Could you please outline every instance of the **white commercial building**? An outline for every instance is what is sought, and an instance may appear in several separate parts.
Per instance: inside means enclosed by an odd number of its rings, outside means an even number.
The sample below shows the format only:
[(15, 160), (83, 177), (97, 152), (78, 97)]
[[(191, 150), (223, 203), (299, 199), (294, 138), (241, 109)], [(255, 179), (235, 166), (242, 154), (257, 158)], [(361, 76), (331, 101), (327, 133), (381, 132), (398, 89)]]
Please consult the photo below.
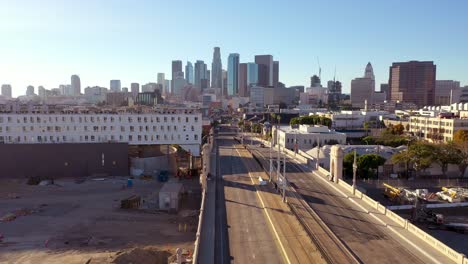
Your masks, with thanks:
[(300, 105), (309, 105), (316, 106), (320, 107), (328, 103), (328, 89), (324, 87), (308, 87), (304, 93), (300, 93)]
[(41, 143), (84, 143), (107, 142), (126, 142), (131, 145), (177, 144), (189, 151), (194, 155), (198, 157), (201, 142), (202, 124), (202, 117), (200, 111), (196, 109), (178, 108), (169, 108), (153, 109), (149, 108), (144, 111), (134, 111), (126, 109), (119, 111), (106, 110), (74, 109), (57, 111), (52, 113), (33, 112), (29, 111), (21, 112), (6, 112), (0, 113), (0, 142), (8, 144)]
[(252, 106), (257, 107), (263, 108), (267, 105), (273, 104), (274, 93), (274, 89), (273, 88), (269, 88), (258, 86), (252, 86), (250, 89), (250, 101)]
[[(278, 137), (279, 145), (288, 149), (294, 150), (295, 148), (305, 150), (311, 149), (319, 144), (323, 145), (331, 143), (346, 144), (346, 134), (337, 132), (334, 131), (325, 126), (313, 125), (300, 125), (299, 128), (293, 128), (290, 126), (280, 126), (278, 130)], [(273, 135), (276, 135), (276, 127), (273, 127)]]
[(317, 113), (318, 115), (322, 115), (331, 119), (332, 121), (332, 127), (335, 129), (348, 129), (363, 128), (365, 122), (373, 121), (377, 121), (381, 118), (379, 117), (389, 115), (389, 112), (385, 111), (342, 111), (339, 113)]
[(453, 140), (453, 136), (456, 131), (461, 130), (468, 130), (468, 114), (462, 111), (459, 118), (453, 117), (449, 117), (445, 118), (441, 117), (417, 116), (410, 116), (409, 128), (410, 132), (417, 136), (425, 139), (429, 141), (441, 141), (448, 142)]

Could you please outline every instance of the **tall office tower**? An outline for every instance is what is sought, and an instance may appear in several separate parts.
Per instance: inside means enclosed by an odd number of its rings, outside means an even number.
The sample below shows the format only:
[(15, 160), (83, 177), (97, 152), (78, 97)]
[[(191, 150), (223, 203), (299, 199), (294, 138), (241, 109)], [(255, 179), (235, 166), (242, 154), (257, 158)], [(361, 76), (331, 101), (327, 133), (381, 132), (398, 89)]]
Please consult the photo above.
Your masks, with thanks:
[(42, 98), (43, 100), (46, 96), (46, 89), (42, 86), (38, 86), (38, 96)]
[(373, 73), (373, 68), (370, 62), (369, 61), (367, 65), (366, 65), (364, 77), (367, 78), (371, 78), (369, 79), (375, 80), (374, 71)]
[(171, 82), (171, 86), (173, 89), (174, 85), (174, 81), (177, 75), (181, 72), (182, 72), (182, 61), (180, 60), (173, 60), (172, 63), (172, 73), (171, 77), (172, 77)]
[(327, 84), (328, 94), (328, 104), (333, 108), (339, 105), (341, 98), (342, 90), (342, 86), (341, 82), (333, 80), (329, 80)]
[(174, 82), (174, 86), (172, 90), (172, 94), (179, 96), (182, 95), (182, 92), (184, 88), (187, 83), (187, 82), (184, 77), (183, 73), (178, 73), (180, 74), (176, 75), (173, 84)]
[(123, 87), (122, 90), (123, 93), (128, 93), (129, 92), (128, 87)]
[(242, 97), (250, 96), (249, 95), (247, 81), (247, 63), (240, 63), (238, 67), (238, 95)]
[(239, 61), (239, 54), (235, 53), (231, 53), (228, 57), (227, 81), (227, 91), (229, 96), (233, 96), (238, 94), (238, 81)]
[(111, 80), (110, 83), (110, 91), (113, 92), (120, 92), (121, 90), (121, 81), (119, 80)]
[(407, 62), (401, 62), (393, 63), (389, 70), (389, 82), (390, 100), (394, 102), (414, 103), (416, 106), (421, 107), (434, 104), (436, 72), (436, 65), (431, 61), (411, 61)]
[(273, 86), (273, 56), (271, 55), (256, 55), (255, 58), (255, 63), (258, 64), (258, 78), (259, 80), (258, 85), (265, 87), (268, 86)]
[(81, 84), (80, 79), (78, 75), (72, 75), (71, 78), (71, 83), (72, 95), (77, 96), (81, 94)]
[(167, 87), (165, 78), (165, 74), (163, 73), (158, 73), (157, 76), (157, 83), (161, 85), (162, 87), (162, 93), (164, 96), (167, 92), (168, 94)]
[[(197, 60), (195, 64), (194, 77), (194, 83), (195, 87), (202, 89), (206, 87), (202, 87), (202, 82), (203, 80), (207, 80), (207, 65), (201, 60)], [(203, 83), (203, 86), (206, 86), (206, 83)]]
[(461, 94), (460, 83), (459, 81), (449, 80), (436, 80), (435, 91), (435, 105), (450, 105), (453, 103), (459, 103)]
[(207, 86), (206, 88), (209, 88), (210, 87), (211, 79), (211, 71), (209, 70), (206, 71)]
[(165, 82), (165, 86), (164, 87), (166, 91), (166, 94), (164, 95), (166, 95), (170, 94), (172, 90), (171, 81), (172, 80), (167, 80), (166, 78)]
[(222, 85), (221, 94), (222, 98), (225, 98), (227, 95), (228, 94), (227, 89), (227, 72), (226, 70), (222, 70)]
[(131, 93), (135, 96), (140, 92), (140, 87), (139, 83), (131, 83), (130, 89)]
[(218, 47), (214, 47), (212, 64), (211, 71), (211, 87), (214, 88), (221, 88), (222, 86), (222, 64), (220, 52), (220, 48)]
[(279, 61), (273, 61), (273, 85), (274, 87), (278, 87), (279, 79)]
[(322, 87), (320, 78), (317, 75), (313, 75), (311, 78), (311, 82), (310, 87)]
[(380, 84), (380, 92), (385, 92), (386, 96), (385, 95), (385, 100), (389, 100), (389, 85), (385, 83), (381, 83), (383, 84)]
[(258, 65), (255, 63), (247, 63), (247, 83), (248, 89), (249, 91), (249, 87), (253, 86), (258, 84)]
[(12, 98), (12, 89), (11, 85), (7, 84), (3, 84), (1, 87), (1, 95), (4, 96), (8, 98)]
[(26, 92), (26, 96), (30, 96), (35, 95), (34, 88), (35, 87), (30, 85), (28, 86), (27, 87)]
[(185, 67), (185, 78), (187, 82), (187, 83), (192, 84), (194, 83), (194, 69), (192, 63), (189, 61), (187, 61), (187, 63)]
[(353, 107), (357, 107), (361, 108), (365, 107), (366, 101), (368, 105), (373, 104), (373, 97), (375, 89), (375, 77), (373, 72), (372, 66), (369, 61), (365, 69), (364, 77), (356, 78), (351, 81), (351, 103)]

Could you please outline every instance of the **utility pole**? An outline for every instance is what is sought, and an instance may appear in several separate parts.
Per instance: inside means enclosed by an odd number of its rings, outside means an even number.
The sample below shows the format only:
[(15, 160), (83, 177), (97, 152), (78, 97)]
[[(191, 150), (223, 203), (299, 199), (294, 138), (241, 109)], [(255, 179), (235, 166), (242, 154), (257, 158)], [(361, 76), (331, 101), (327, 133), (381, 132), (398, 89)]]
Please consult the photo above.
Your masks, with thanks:
[(295, 128), (294, 133), (294, 156), (296, 156), (298, 144), (297, 143), (297, 131)]
[(283, 157), (283, 198), (283, 202), (286, 202), (286, 183), (287, 185), (286, 176), (286, 154), (284, 154)]
[(354, 150), (354, 154), (353, 171), (353, 182), (352, 187), (353, 191), (353, 195), (355, 195), (356, 187), (356, 179), (357, 167), (356, 150)]
[(318, 136), (317, 138), (317, 149), (316, 164), (316, 168), (318, 171), (319, 167), (319, 162), (320, 146), (320, 140)]
[(279, 135), (279, 124), (281, 117), (279, 116), (277, 116), (276, 133), (276, 143), (278, 147), (277, 158), (277, 182), (279, 182), (279, 176), (281, 171), (280, 170), (280, 152)]

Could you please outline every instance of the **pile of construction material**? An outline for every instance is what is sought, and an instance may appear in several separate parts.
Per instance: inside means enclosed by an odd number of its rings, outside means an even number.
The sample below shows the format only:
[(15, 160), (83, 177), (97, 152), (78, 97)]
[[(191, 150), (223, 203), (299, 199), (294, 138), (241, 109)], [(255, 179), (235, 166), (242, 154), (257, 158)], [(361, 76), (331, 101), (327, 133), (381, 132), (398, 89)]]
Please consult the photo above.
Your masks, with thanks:
[(442, 187), (442, 191), (436, 193), (439, 198), (443, 200), (447, 201), (451, 203), (460, 202), (464, 202), (468, 201), (468, 189), (462, 188), (452, 188)]

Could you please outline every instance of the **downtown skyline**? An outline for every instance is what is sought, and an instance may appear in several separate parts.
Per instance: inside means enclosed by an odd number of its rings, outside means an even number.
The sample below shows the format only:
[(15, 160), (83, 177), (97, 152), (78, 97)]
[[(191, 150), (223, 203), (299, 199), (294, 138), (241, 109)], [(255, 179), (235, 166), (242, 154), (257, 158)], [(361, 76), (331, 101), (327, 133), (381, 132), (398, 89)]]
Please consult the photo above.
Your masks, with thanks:
[[(342, 82), (344, 93), (350, 93), (350, 81), (361, 74), (363, 65), (370, 61), (374, 68), (376, 85), (388, 82), (389, 68), (393, 62), (416, 60), (423, 61), (433, 61), (437, 66), (437, 79), (459, 80), (462, 85), (468, 85), (468, 62), (462, 59), (468, 57), (467, 48), (463, 46), (467, 39), (464, 29), (468, 26), (462, 15), (468, 4), (452, 1), (441, 3), (422, 1), (415, 1), (409, 4), (404, 2), (406, 10), (399, 10), (398, 5), (363, 1), (352, 3), (341, 1), (334, 5), (328, 5), (320, 1), (312, 3), (297, 1), (297, 5), (266, 5), (264, 1), (251, 5), (249, 10), (243, 12), (237, 24), (226, 21), (221, 15), (228, 10), (237, 11), (247, 8), (246, 2), (241, 1), (238, 5), (226, 3), (215, 7), (214, 2), (188, 3), (181, 12), (175, 12), (182, 2), (177, 1), (152, 3), (147, 0), (135, 4), (124, 0), (115, 4), (105, 1), (98, 3), (87, 1), (72, 4), (55, 1), (46, 1), (40, 5), (32, 1), (26, 1), (29, 7), (24, 9), (24, 4), (11, 4), (0, 3), (0, 33), (7, 41), (0, 42), (0, 84), (12, 84), (13, 96), (23, 95), (28, 85), (43, 86), (49, 89), (68, 83), (72, 74), (80, 75), (82, 88), (95, 85), (109, 87), (109, 80), (120, 79), (123, 87), (129, 87), (132, 82), (156, 82), (158, 72), (163, 72), (171, 79), (171, 60), (192, 61), (203, 60), (211, 71), (213, 47), (220, 46), (223, 69), (227, 70), (227, 58), (230, 53), (240, 53), (240, 63), (254, 62), (254, 55), (270, 54), (281, 63), (280, 80), (288, 86), (299, 85), (308, 86), (310, 77), (319, 72), (318, 57), (322, 71), (322, 84), (333, 78), (336, 67), (336, 78)], [(197, 37), (191, 32), (176, 34), (186, 21), (192, 21), (195, 15), (218, 21)], [(267, 28), (247, 27), (253, 18), (264, 21)], [(436, 16), (441, 18), (438, 23), (426, 24), (424, 20)], [(156, 20), (150, 20), (152, 11), (167, 11), (158, 13)], [(170, 17), (181, 21), (171, 29)], [(113, 5), (113, 12), (106, 11), (106, 3)], [(262, 7), (269, 15), (257, 13)], [(330, 14), (332, 7), (334, 16), (330, 20)], [(121, 19), (129, 14), (132, 19)], [(155, 41), (162, 36), (165, 41)], [(448, 42), (444, 36), (452, 36)], [(398, 16), (398, 22), (391, 19)], [(366, 13), (365, 17), (357, 14)]]

